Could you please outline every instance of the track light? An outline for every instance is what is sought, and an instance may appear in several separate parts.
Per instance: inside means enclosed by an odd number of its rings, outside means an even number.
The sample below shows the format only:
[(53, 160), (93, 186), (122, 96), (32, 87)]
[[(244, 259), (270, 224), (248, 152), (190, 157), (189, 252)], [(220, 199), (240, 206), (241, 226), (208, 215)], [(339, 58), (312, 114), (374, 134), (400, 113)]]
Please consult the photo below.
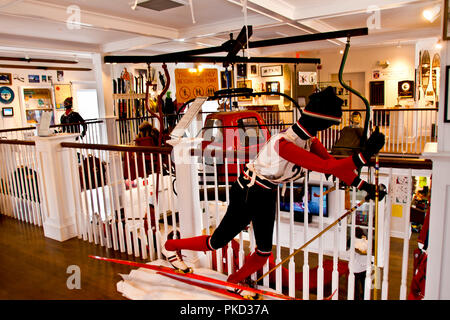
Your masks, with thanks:
[(439, 5), (435, 5), (434, 7), (427, 9), (424, 10), (423, 13), (422, 12), (424, 18), (430, 22), (433, 23), (439, 15), (441, 8), (441, 6)]

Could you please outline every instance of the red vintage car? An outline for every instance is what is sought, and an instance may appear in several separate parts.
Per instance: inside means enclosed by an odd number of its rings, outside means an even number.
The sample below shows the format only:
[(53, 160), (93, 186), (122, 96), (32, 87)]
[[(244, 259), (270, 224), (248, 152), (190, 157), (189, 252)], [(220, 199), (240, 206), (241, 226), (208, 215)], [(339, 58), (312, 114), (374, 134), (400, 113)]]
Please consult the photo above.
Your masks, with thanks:
[[(228, 112), (220, 112), (209, 114), (206, 119), (202, 132), (202, 149), (205, 159), (205, 175), (214, 176), (214, 158), (215, 156), (217, 168), (217, 179), (220, 184), (224, 184), (226, 180), (225, 176), (228, 172), (228, 182), (230, 183), (236, 180), (239, 172), (249, 160), (255, 157), (260, 149), (271, 136), (270, 131), (265, 125), (263, 118), (255, 111), (232, 111)], [(237, 167), (237, 159), (239, 159), (240, 168)], [(225, 166), (225, 157), (227, 160), (227, 166)]]

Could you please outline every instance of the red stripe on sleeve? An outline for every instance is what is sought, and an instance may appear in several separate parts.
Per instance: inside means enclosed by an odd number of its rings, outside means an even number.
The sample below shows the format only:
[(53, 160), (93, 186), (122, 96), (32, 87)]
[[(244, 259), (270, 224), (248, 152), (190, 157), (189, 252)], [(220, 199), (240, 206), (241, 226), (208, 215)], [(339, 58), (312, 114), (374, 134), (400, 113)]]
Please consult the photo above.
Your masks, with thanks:
[(275, 149), (281, 157), (288, 161), (296, 164), (306, 169), (327, 174), (331, 174), (337, 177), (348, 185), (351, 185), (357, 175), (355, 173), (356, 166), (353, 162), (352, 157), (348, 157), (341, 160), (337, 160), (333, 158), (324, 159), (313, 153), (308, 151), (281, 137), (275, 144)]

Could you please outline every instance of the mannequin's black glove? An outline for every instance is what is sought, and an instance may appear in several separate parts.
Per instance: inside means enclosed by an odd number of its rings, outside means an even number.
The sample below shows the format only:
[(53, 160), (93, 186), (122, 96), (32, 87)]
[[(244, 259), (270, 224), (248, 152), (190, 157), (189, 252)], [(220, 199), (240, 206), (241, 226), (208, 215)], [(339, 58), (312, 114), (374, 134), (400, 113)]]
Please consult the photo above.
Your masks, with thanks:
[(357, 153), (358, 154), (353, 155), (353, 161), (357, 167), (361, 167), (367, 163), (371, 158), (373, 156), (378, 153), (383, 147), (385, 143), (385, 138), (384, 134), (379, 132), (379, 127), (376, 127), (375, 131), (371, 135), (367, 141), (361, 149), (361, 152)]
[[(365, 198), (366, 201), (373, 200), (375, 200), (376, 190), (375, 191), (376, 187), (374, 184), (365, 183), (365, 181), (360, 189), (367, 192), (367, 194)], [(386, 195), (387, 194), (386, 187), (385, 185), (381, 184), (379, 186), (379, 201), (382, 201)]]

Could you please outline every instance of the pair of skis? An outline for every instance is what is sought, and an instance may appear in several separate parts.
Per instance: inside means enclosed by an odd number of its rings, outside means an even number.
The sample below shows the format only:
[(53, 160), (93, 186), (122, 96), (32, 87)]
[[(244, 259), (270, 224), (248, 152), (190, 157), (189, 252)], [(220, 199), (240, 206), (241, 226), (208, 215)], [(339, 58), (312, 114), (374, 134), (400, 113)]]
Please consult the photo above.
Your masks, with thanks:
[[(224, 288), (231, 288), (249, 291), (256, 294), (286, 300), (296, 300), (298, 299), (286, 295), (270, 291), (254, 288), (221, 280), (214, 278), (192, 273), (181, 273), (172, 268), (158, 265), (153, 265), (124, 260), (89, 255), (89, 257), (98, 260), (137, 267), (145, 268), (156, 271), (157, 273), (170, 278), (176, 280), (196, 286), (224, 295), (228, 296), (235, 299), (248, 300), (240, 295), (229, 291)], [(200, 283), (199, 281), (203, 281), (205, 283)]]

